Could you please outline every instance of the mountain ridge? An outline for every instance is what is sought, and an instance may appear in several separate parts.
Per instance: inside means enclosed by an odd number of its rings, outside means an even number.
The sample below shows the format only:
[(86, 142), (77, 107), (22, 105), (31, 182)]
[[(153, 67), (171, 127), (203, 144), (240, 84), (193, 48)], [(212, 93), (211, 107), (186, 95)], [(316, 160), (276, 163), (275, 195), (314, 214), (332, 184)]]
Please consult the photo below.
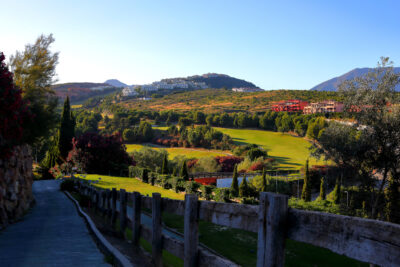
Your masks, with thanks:
[[(360, 77), (366, 74), (370, 71), (374, 70), (374, 68), (356, 68), (340, 76), (335, 77), (328, 80), (317, 85), (310, 89), (312, 91), (338, 91), (339, 85), (344, 81), (353, 79), (357, 77)], [(396, 73), (400, 73), (400, 67), (395, 67), (394, 70)], [(399, 85), (397, 86), (396, 87), (396, 91), (400, 91), (400, 85)]]

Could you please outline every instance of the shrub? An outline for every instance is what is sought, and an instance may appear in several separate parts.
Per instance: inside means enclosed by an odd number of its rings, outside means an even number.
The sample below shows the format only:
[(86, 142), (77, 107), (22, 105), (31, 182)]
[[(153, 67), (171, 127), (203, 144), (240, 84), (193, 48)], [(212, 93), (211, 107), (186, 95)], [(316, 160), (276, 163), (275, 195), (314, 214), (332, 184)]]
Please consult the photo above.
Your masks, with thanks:
[(206, 200), (210, 200), (212, 197), (212, 191), (214, 187), (215, 189), (215, 187), (207, 185), (203, 185), (201, 188), (202, 193), (202, 197), (206, 199)]
[(218, 202), (229, 202), (229, 189), (225, 188), (216, 188), (214, 192), (215, 192), (214, 200)]
[(186, 181), (190, 180), (189, 179), (189, 175), (188, 173), (186, 161), (183, 161), (182, 164), (180, 172), (180, 177), (181, 177)]
[(193, 169), (196, 172), (216, 172), (220, 171), (221, 168), (218, 164), (214, 157), (203, 157), (199, 159)]
[(320, 192), (319, 199), (322, 200), (326, 200), (326, 194), (325, 187), (324, 178), (321, 178), (320, 188)]
[(182, 179), (178, 177), (173, 177), (170, 182), (173, 190), (176, 192), (181, 192), (185, 191), (185, 181)]
[(333, 197), (333, 201), (335, 204), (339, 204), (340, 203), (341, 195), (341, 186), (339, 178), (337, 178), (335, 187), (332, 193)]
[(253, 148), (249, 150), (246, 155), (251, 159), (249, 160), (253, 160), (252, 161), (256, 159), (261, 157), (263, 158), (267, 157), (267, 152), (264, 150), (260, 148)]
[(73, 161), (80, 170), (87, 173), (106, 174), (115, 174), (120, 175), (120, 169), (128, 169), (128, 166), (133, 163), (133, 159), (127, 154), (119, 134), (103, 136), (95, 133), (87, 133), (73, 140), (73, 148), (68, 157), (68, 161)]
[(221, 171), (224, 172), (232, 172), (234, 169), (235, 165), (239, 164), (242, 160), (243, 162), (243, 158), (235, 156), (216, 156), (215, 159), (220, 167)]
[(259, 202), (256, 198), (252, 197), (245, 197), (241, 199), (241, 203), (243, 204), (258, 205), (259, 203)]
[(185, 187), (185, 191), (188, 195), (189, 194), (197, 193), (197, 192), (200, 187), (202, 185), (194, 181), (188, 181), (189, 182), (186, 182)]
[(241, 197), (245, 197), (249, 195), (249, 190), (246, 177), (245, 175), (244, 178), (243, 178), (241, 183), (239, 187), (239, 196)]
[(163, 163), (163, 160), (166, 154), (168, 157), (168, 153), (167, 151), (163, 149), (159, 150), (152, 149), (148, 147), (142, 147), (141, 149), (133, 151), (133, 157), (135, 160), (137, 166), (148, 169), (157, 171), (161, 170), (161, 167)]
[(30, 118), (26, 105), (22, 100), (22, 94), (21, 90), (17, 89), (13, 81), (13, 74), (8, 69), (8, 68), (4, 62), (5, 56), (0, 52), (0, 158), (7, 158), (11, 155), (12, 147), (21, 143), (23, 136), (23, 130), (24, 120)]

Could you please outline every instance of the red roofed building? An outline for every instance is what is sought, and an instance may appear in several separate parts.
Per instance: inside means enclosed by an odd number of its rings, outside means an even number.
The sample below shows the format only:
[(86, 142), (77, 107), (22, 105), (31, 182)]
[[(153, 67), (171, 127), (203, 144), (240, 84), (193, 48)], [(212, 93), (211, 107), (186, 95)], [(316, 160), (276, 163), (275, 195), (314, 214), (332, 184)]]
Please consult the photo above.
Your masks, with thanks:
[(307, 106), (309, 103), (305, 101), (294, 99), (290, 100), (285, 100), (274, 102), (271, 103), (271, 110), (275, 111), (276, 112), (284, 111), (289, 112), (302, 112), (305, 106)]

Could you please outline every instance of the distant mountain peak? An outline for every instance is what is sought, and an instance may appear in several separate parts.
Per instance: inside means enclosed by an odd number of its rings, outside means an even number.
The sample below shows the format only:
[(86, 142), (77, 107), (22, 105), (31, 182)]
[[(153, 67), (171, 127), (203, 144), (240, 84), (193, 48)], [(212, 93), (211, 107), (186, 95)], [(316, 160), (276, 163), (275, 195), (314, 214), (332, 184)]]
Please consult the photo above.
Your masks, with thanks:
[[(347, 80), (351, 80), (357, 77), (360, 77), (365, 75), (369, 72), (374, 70), (374, 68), (356, 68), (340, 76), (331, 79), (321, 83), (310, 89), (310, 90), (319, 91), (338, 91), (339, 87), (339, 85), (343, 82)], [(395, 67), (394, 70), (396, 73), (400, 73), (400, 67)], [(397, 86), (396, 87), (396, 91), (400, 91), (400, 85), (399, 85)]]
[(116, 79), (108, 79), (110, 80), (106, 80), (104, 83), (108, 84), (115, 87), (125, 87), (128, 85), (124, 83), (123, 83)]

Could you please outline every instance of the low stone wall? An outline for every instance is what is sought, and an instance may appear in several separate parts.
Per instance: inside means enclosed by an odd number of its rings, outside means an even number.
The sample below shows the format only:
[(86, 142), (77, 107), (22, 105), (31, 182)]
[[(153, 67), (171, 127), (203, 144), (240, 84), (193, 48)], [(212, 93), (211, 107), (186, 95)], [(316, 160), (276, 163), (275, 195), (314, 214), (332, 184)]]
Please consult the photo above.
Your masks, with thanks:
[(14, 222), (22, 217), (29, 208), (33, 202), (32, 187), (33, 180), (32, 167), (32, 159), (30, 147), (26, 145), (22, 146), (15, 147), (13, 154), (9, 159), (3, 160), (0, 159), (0, 229), (2, 229), (10, 223)]

